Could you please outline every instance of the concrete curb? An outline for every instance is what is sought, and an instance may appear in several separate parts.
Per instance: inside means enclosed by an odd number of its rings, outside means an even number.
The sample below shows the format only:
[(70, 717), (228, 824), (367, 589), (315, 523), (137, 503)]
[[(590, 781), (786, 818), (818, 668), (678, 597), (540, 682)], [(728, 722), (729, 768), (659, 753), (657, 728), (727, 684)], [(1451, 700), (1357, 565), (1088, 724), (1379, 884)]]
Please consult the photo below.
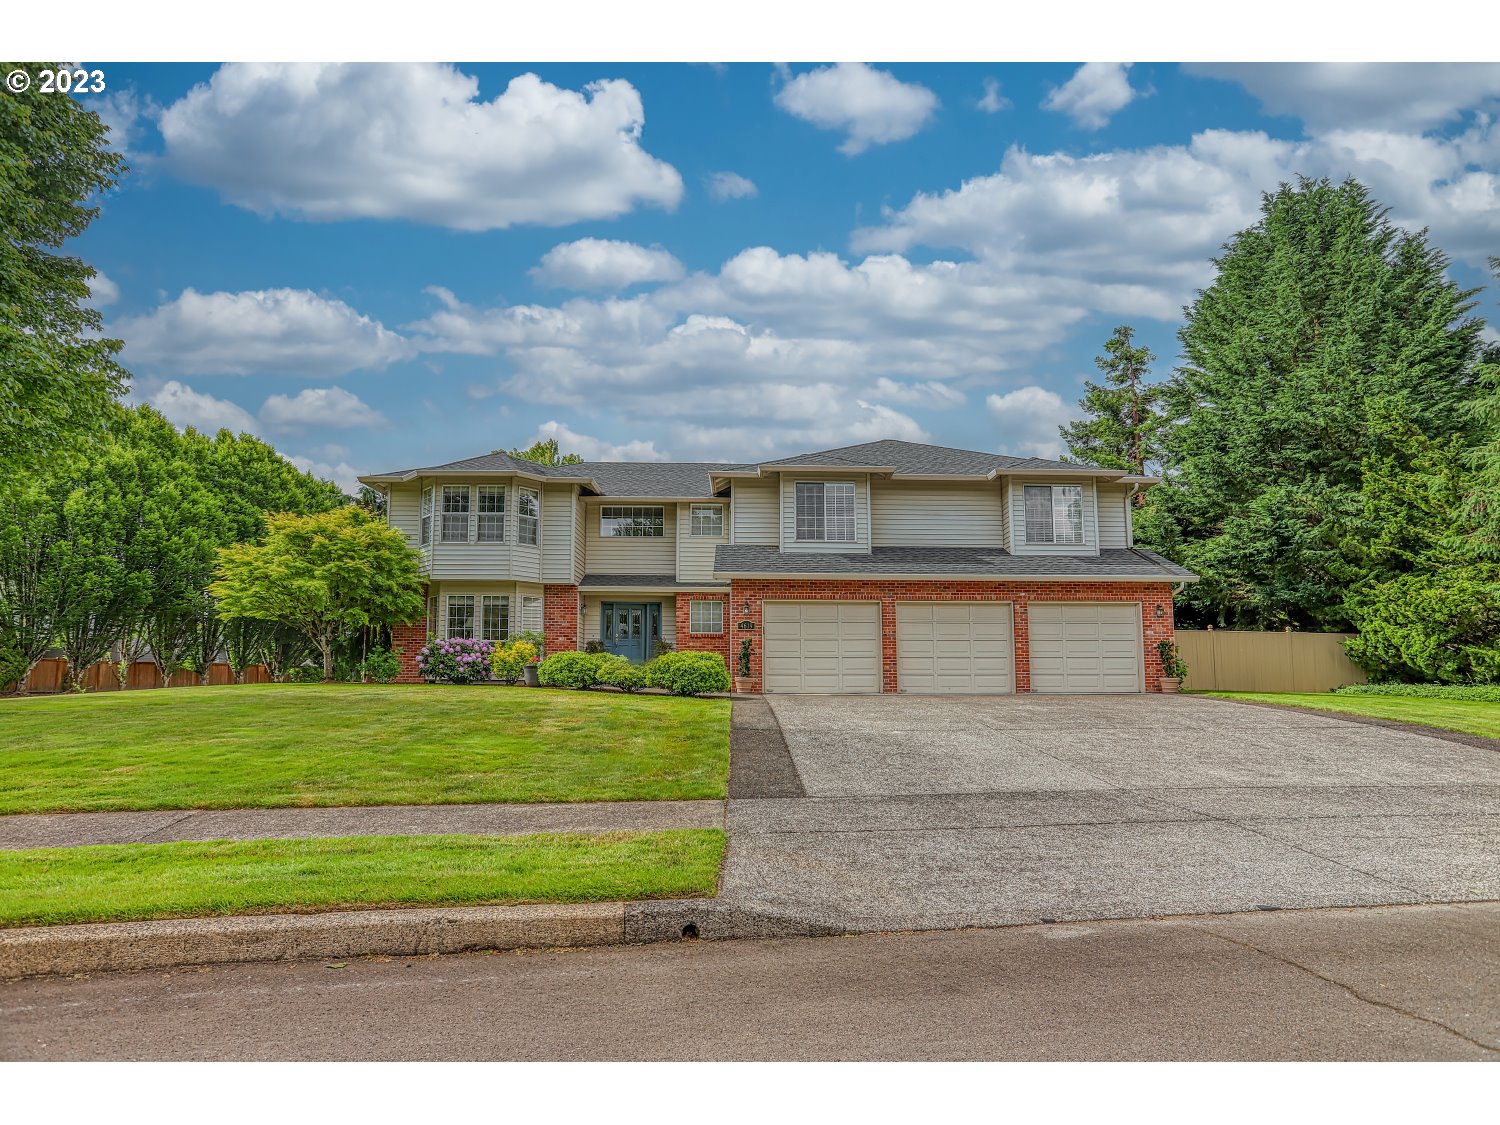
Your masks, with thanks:
[(625, 943), (625, 902), (393, 909), (302, 914), (279, 914), (133, 922), (28, 927), (0, 930), (0, 979), (255, 961), (318, 960), (369, 955), (408, 956), (456, 953), (471, 950), (593, 946)]

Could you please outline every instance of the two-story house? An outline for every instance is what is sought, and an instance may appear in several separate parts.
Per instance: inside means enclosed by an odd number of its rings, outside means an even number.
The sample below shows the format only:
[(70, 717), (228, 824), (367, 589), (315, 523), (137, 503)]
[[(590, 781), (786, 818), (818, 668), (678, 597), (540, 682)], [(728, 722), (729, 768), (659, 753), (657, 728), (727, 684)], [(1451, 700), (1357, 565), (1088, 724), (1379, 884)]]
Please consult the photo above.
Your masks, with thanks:
[(396, 630), (406, 679), (416, 680), (415, 653), (428, 638), (464, 636), (499, 640), (520, 629), (543, 629), (551, 652), (594, 642), (634, 660), (649, 660), (660, 644), (721, 654), (734, 672), (748, 642), (749, 691), (822, 693), (1138, 692), (1160, 690), (1159, 640), (1173, 636), (1172, 592), (1196, 576), (1152, 552), (1132, 547), (1132, 499), (1155, 479), (1083, 465), (886, 440), (753, 464), (603, 463), (543, 466), (502, 453), (360, 478), (388, 498), (387, 517), (420, 553), (427, 590), (427, 620)]

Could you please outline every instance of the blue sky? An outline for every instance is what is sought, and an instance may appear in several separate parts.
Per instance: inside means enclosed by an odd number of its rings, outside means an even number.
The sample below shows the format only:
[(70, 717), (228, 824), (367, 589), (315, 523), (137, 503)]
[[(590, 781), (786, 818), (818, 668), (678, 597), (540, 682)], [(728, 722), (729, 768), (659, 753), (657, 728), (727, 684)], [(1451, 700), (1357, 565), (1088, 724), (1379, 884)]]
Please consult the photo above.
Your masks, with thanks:
[(105, 274), (95, 296), (135, 378), (133, 394), (182, 424), (255, 430), (304, 466), (349, 484), (355, 473), (437, 463), (551, 435), (590, 458), (744, 460), (888, 437), (1049, 456), (1113, 326), (1130, 322), (1170, 370), (1181, 306), (1212, 276), (1208, 259), (1227, 236), (1254, 220), (1260, 193), (1297, 174), (1361, 177), (1404, 225), (1429, 226), (1465, 285), (1487, 284), (1484, 257), (1500, 253), (1500, 65), (1485, 64), (841, 64), (837, 66), (626, 64), (123, 65), (99, 62), (110, 92), (93, 97), (133, 169), (76, 249)]

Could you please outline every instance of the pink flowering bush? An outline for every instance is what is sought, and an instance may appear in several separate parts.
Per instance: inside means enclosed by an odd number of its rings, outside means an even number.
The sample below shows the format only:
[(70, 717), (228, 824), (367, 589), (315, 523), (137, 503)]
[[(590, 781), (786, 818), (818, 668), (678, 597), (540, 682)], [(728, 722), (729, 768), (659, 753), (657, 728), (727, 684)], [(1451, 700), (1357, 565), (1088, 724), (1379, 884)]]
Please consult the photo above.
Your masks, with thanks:
[(488, 678), (494, 642), (470, 638), (452, 638), (429, 642), (417, 656), (418, 667), (425, 681), (435, 683), (468, 684)]

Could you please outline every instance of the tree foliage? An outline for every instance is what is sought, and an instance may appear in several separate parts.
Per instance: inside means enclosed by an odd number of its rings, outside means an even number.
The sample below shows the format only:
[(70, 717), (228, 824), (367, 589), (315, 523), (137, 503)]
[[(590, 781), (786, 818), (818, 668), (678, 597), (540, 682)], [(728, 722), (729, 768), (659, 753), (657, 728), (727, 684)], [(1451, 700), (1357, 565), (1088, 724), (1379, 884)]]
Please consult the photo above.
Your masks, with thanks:
[(369, 625), (390, 625), (418, 619), (424, 610), (416, 552), (407, 546), (404, 534), (352, 506), (304, 516), (270, 514), (263, 542), (229, 545), (218, 552), (217, 579), (210, 588), (223, 617), (278, 621), (306, 636), (322, 653), (324, 680), (333, 679), (333, 647), (347, 631)]
[(1160, 460), (1161, 402), (1163, 396), (1162, 387), (1147, 382), (1155, 356), (1148, 348), (1134, 344), (1134, 330), (1129, 326), (1119, 326), (1105, 345), (1105, 353), (1095, 358), (1096, 365), (1105, 376), (1104, 384), (1085, 381), (1086, 393), (1079, 405), (1087, 417), (1059, 428), (1072, 459), (1085, 463), (1143, 474), (1147, 465)]
[(495, 453), (506, 452), (513, 456), (548, 466), (556, 466), (583, 463), (584, 457), (574, 453), (561, 454), (558, 440), (554, 438), (540, 439), (524, 449), (494, 450)]
[[(102, 430), (128, 377), (114, 359), (122, 342), (100, 337), (100, 312), (86, 303), (96, 271), (78, 257), (59, 252), (65, 241), (82, 233), (99, 212), (93, 200), (114, 185), (126, 166), (106, 144), (107, 129), (96, 114), (72, 97), (32, 91), (0, 94), (0, 475), (45, 465), (62, 445)], [(2, 64), (8, 74), (15, 64)]]

